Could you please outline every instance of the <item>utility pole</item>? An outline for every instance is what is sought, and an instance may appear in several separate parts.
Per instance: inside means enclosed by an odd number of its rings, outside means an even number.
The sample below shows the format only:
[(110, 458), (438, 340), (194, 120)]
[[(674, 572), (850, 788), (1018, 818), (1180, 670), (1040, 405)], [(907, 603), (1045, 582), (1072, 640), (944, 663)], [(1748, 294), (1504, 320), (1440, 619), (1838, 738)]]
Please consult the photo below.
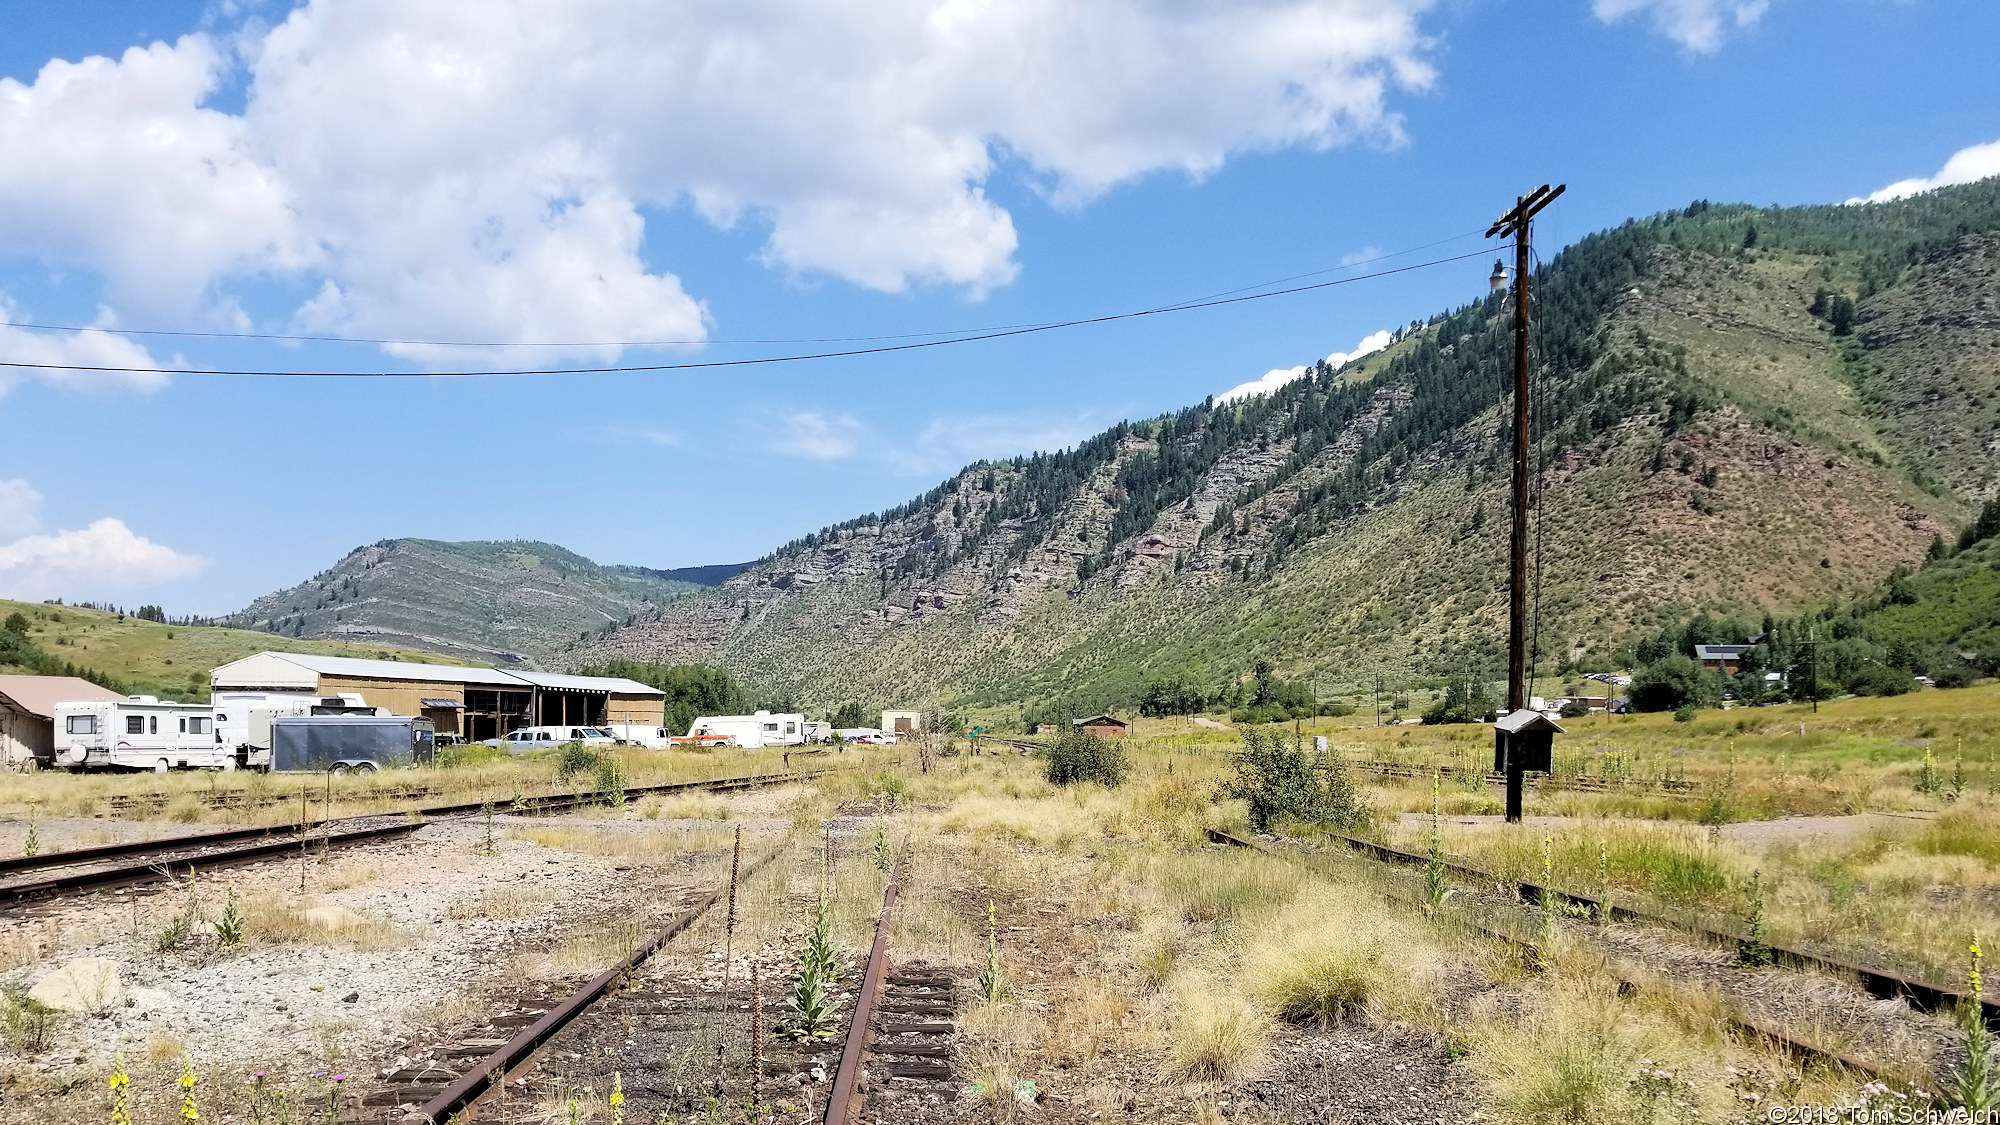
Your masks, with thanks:
[[(1507, 710), (1510, 715), (1526, 707), (1527, 654), (1526, 649), (1526, 607), (1530, 450), (1529, 345), (1531, 229), (1533, 216), (1562, 194), (1566, 184), (1552, 188), (1545, 184), (1521, 198), (1486, 231), (1486, 238), (1512, 238), (1515, 243), (1515, 360), (1513, 406), (1513, 497), (1509, 582), (1509, 652)], [(1522, 821), (1523, 768), (1517, 755), (1509, 754), (1506, 763), (1506, 820), (1512, 824)], [(1505, 284), (1504, 271), (1496, 262), (1495, 289)]]

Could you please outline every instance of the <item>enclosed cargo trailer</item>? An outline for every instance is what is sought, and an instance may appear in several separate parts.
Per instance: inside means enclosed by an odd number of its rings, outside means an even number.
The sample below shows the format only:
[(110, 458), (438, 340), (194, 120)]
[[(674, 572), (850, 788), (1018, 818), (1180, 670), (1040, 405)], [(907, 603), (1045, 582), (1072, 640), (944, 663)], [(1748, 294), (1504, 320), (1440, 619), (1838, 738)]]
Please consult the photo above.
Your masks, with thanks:
[(273, 716), (270, 721), (271, 769), (275, 771), (365, 771), (434, 764), (435, 737), (432, 721), (408, 716), (346, 715)]

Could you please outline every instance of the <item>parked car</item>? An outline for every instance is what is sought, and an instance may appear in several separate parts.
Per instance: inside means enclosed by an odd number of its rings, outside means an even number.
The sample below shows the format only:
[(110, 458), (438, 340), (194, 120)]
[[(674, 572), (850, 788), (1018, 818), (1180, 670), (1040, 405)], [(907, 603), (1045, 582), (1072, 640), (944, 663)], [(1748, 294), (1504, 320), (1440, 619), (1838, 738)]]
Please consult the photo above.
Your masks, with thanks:
[(483, 745), (506, 748), (516, 752), (537, 749), (544, 749), (567, 743), (579, 743), (598, 746), (614, 746), (619, 741), (607, 728), (571, 726), (520, 727), (503, 737), (483, 740)]

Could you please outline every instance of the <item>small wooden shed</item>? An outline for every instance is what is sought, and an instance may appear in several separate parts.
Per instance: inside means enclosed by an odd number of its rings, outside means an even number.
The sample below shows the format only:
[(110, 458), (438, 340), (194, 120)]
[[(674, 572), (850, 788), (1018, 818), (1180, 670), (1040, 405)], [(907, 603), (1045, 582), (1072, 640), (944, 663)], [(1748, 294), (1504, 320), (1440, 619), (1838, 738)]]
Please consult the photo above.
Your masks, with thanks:
[(1101, 714), (1095, 716), (1073, 720), (1073, 726), (1086, 733), (1102, 737), (1123, 737), (1127, 734), (1128, 724), (1108, 714)]
[(1499, 772), (1528, 771), (1550, 772), (1552, 768), (1552, 751), (1553, 735), (1566, 732), (1561, 726), (1542, 712), (1524, 708), (1502, 717), (1494, 722), (1495, 746), (1495, 770)]

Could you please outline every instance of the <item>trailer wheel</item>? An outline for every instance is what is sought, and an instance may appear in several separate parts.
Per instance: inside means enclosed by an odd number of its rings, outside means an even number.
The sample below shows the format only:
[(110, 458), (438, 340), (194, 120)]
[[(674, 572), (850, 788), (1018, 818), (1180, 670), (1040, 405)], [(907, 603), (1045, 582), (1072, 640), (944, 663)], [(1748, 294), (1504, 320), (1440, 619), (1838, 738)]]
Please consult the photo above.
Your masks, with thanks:
[(170, 762), (166, 759), (159, 759), (154, 767), (154, 772), (160, 774), (164, 774), (168, 772), (170, 768)]
[(224, 758), (218, 768), (221, 772), (229, 772), (234, 771), (237, 767), (237, 761), (232, 755)]
[(334, 776), (345, 776), (349, 770), (345, 763), (337, 763), (329, 768), (329, 773)]

